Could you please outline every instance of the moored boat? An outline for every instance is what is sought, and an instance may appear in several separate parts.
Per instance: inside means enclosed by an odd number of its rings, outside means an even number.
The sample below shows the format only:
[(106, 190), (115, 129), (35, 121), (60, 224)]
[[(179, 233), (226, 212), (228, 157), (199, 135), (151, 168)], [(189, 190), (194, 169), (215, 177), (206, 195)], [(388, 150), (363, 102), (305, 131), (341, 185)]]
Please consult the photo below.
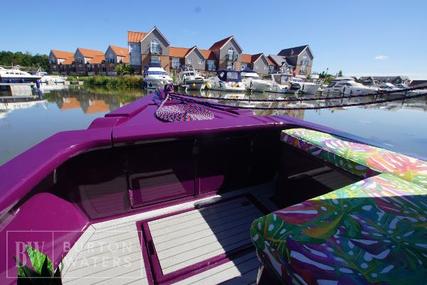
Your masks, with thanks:
[(2, 258), (0, 262), (0, 283), (16, 284), (18, 274), (24, 275), (31, 270), (60, 276), (63, 283), (95, 284), (99, 283), (182, 284), (254, 283), (265, 284), (283, 283), (332, 284), (359, 283), (422, 284), (427, 278), (425, 263), (425, 249), (427, 198), (427, 162), (375, 146), (349, 134), (287, 116), (256, 116), (251, 111), (216, 105), (182, 96), (168, 87), (164, 90), (153, 93), (93, 121), (87, 129), (59, 133), (38, 144), (0, 167), (0, 235)]
[(0, 68), (0, 83), (35, 83), (41, 79), (41, 76), (37, 75), (33, 75), (27, 72), (20, 70), (19, 67), (16, 67), (8, 69), (1, 67)]
[(273, 84), (267, 80), (263, 80), (256, 72), (247, 70), (243, 70), (245, 71), (241, 71), (241, 76), (243, 84), (244, 83), (246, 90), (256, 92), (262, 92), (270, 90)]
[(217, 76), (211, 77), (206, 80), (206, 89), (219, 91), (234, 92), (243, 92), (247, 89), (241, 79), (241, 75), (239, 71), (229, 70), (220, 70), (217, 72)]
[(322, 85), (318, 83), (305, 81), (304, 79), (296, 77), (292, 77), (289, 82), (290, 86), (289, 90), (290, 92), (300, 94), (315, 95), (318, 91), (321, 86)]
[(347, 96), (358, 95), (370, 95), (378, 93), (379, 88), (371, 86), (367, 86), (355, 81), (353, 78), (337, 78), (331, 82), (328, 86), (323, 89), (323, 94), (330, 95), (343, 95)]
[(178, 82), (179, 86), (187, 90), (199, 90), (204, 89), (205, 85), (205, 81), (204, 77), (199, 74), (194, 68), (187, 66), (185, 66), (178, 74)]
[(151, 89), (163, 88), (165, 85), (170, 84), (172, 83), (172, 79), (168, 73), (159, 65), (161, 64), (152, 64), (145, 70), (144, 71), (144, 75), (143, 82), (144, 88)]
[(268, 92), (277, 93), (283, 93), (281, 94), (289, 93), (290, 86), (289, 79), (291, 75), (282, 73), (275, 73), (270, 75), (271, 77), (271, 85), (269, 90), (267, 90)]

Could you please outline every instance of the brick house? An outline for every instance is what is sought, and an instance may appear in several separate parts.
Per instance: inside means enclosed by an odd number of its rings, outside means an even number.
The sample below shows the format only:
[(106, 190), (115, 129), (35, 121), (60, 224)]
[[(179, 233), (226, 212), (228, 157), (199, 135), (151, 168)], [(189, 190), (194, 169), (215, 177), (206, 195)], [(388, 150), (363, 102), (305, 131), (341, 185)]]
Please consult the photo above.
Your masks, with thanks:
[(49, 54), (48, 61), (49, 59), (49, 66), (50, 72), (64, 74), (68, 74), (69, 70), (68, 70), (70, 65), (74, 62), (74, 54), (73, 52), (58, 50), (51, 50)]
[(105, 55), (103, 51), (96, 50), (84, 48), (78, 48), (74, 54), (74, 61), (72, 69), (73, 72), (79, 75), (92, 75), (104, 72), (107, 72), (100, 66), (105, 60)]
[(170, 64), (171, 70), (178, 70), (184, 65), (192, 66), (195, 70), (204, 71), (206, 67), (205, 57), (201, 50), (195, 46), (191, 48), (174, 47), (170, 47), (169, 52), (170, 60)]
[(232, 35), (228, 37), (214, 43), (209, 49), (214, 54), (216, 62), (215, 63), (218, 69), (228, 69), (241, 70), (240, 57), (242, 53), (242, 49)]
[(267, 58), (268, 62), (269, 60), (269, 65), (270, 73), (283, 73), (287, 74), (292, 75), (294, 68), (295, 67), (290, 64), (285, 56), (275, 55), (269, 55)]
[(212, 72), (216, 71), (217, 69), (217, 61), (214, 52), (210, 50), (204, 49), (200, 49), (200, 50), (204, 57), (206, 65), (205, 67), (205, 71)]
[(160, 31), (156, 26), (151, 31), (147, 32), (140, 32), (128, 31), (128, 41), (130, 57), (130, 63), (134, 69), (138, 73), (142, 73), (143, 69), (147, 67), (151, 64), (160, 64), (165, 70), (170, 71), (170, 65), (169, 50), (170, 44), (164, 35)]
[(105, 62), (101, 64), (101, 69), (108, 75), (115, 75), (117, 74), (115, 70), (116, 66), (119, 64), (128, 64), (129, 62), (129, 52), (128, 48), (116, 46), (114, 45), (110, 45), (107, 49), (105, 53)]
[(309, 75), (312, 71), (313, 55), (308, 45), (304, 45), (302, 46), (294, 47), (281, 50), (277, 55), (286, 57), (286, 62), (294, 67), (293, 71), (294, 75)]
[(114, 45), (110, 45), (107, 49), (105, 53), (105, 61), (108, 63), (118, 64), (123, 63), (129, 63), (129, 52), (128, 48), (116, 46)]
[(241, 66), (241, 70), (251, 70), (255, 72), (260, 74), (265, 75), (269, 74), (269, 63), (266, 56), (262, 53), (252, 55), (248, 54), (241, 54), (240, 58)]
[(191, 65), (197, 70), (202, 71), (213, 72), (219, 69), (232, 69), (237, 70), (250, 69), (260, 74), (266, 74), (279, 72), (296, 75), (311, 75), (313, 60), (313, 55), (309, 46), (305, 45), (281, 50), (277, 55), (266, 56), (262, 53), (254, 54), (243, 54), (242, 49), (233, 36), (227, 37), (216, 42), (208, 49), (201, 49), (196, 46), (191, 48), (177, 47), (171, 47), (167, 39), (156, 26), (148, 32), (128, 31), (128, 48), (110, 45), (105, 52), (90, 49), (78, 48), (75, 53), (57, 50), (51, 50), (49, 57), (50, 71), (65, 74), (79, 74), (83, 75), (98, 74), (115, 75), (115, 66), (120, 63), (128, 63), (134, 68), (135, 72), (141, 74), (144, 69), (153, 63), (160, 64), (166, 71), (177, 70), (183, 65)]

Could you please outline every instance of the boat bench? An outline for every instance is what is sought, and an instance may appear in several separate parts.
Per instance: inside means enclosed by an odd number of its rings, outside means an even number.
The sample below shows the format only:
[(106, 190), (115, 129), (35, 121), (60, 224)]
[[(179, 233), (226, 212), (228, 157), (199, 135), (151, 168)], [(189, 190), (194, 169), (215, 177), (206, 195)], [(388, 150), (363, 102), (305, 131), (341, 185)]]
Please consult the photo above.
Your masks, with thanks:
[(354, 175), (365, 178), (381, 173), (389, 173), (424, 187), (427, 187), (427, 162), (388, 150), (368, 145), (355, 142), (325, 133), (308, 129), (296, 128), (282, 131), (281, 140), (285, 143), (306, 152), (311, 155), (342, 169)]
[(425, 162), (375, 147), (367, 146), (338, 138), (331, 135), (304, 129), (291, 129), (283, 132), (281, 140), (348, 171), (367, 178), (339, 189), (272, 213), (256, 220), (252, 224), (250, 232), (259, 258), (263, 265), (287, 284), (426, 284), (427, 274), (427, 195)]

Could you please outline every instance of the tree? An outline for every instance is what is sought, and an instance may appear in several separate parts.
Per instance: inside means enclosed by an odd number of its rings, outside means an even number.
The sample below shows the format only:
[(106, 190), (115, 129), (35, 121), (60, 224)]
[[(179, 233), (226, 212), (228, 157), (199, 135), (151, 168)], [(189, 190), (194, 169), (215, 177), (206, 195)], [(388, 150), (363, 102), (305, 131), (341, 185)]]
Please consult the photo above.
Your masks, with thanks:
[(337, 77), (342, 77), (343, 75), (343, 74), (342, 70), (339, 70), (338, 74), (337, 72)]
[(128, 64), (118, 64), (115, 68), (117, 75), (126, 75), (133, 74), (134, 71), (132, 67)]
[(26, 53), (20, 52), (0, 51), (0, 65), (9, 66), (18, 65), (29, 68), (36, 69), (40, 68), (44, 70), (47, 70), (49, 66), (48, 56), (40, 54), (33, 55), (27, 52)]
[(319, 75), (319, 79), (324, 80), (322, 81), (326, 84), (329, 84), (333, 79), (334, 77), (326, 71), (322, 71)]

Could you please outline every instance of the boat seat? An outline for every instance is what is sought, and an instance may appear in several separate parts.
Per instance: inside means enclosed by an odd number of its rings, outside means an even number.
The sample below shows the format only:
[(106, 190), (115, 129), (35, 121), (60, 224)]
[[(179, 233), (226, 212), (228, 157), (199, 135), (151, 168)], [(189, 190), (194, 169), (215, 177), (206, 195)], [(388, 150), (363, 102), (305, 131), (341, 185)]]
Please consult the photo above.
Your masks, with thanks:
[[(365, 179), (331, 192), (272, 213), (257, 219), (252, 224), (250, 233), (259, 258), (262, 264), (287, 284), (426, 284), (427, 276), (427, 189), (389, 173), (383, 173)], [(314, 146), (330, 138), (327, 136), (309, 137)]]
[(365, 178), (381, 173), (389, 173), (424, 187), (427, 187), (427, 162), (388, 150), (364, 144), (354, 142), (335, 136), (317, 131), (301, 128), (295, 128), (282, 131), (281, 140), (286, 143), (347, 171), (357, 176)]

